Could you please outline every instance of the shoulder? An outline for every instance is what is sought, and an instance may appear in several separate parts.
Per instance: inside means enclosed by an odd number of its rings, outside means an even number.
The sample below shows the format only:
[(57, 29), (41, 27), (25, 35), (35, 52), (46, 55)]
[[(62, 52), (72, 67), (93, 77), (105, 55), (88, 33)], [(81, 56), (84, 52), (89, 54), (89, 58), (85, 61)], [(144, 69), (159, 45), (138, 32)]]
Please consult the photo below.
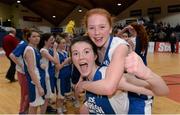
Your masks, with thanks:
[(127, 43), (124, 39), (117, 37), (113, 37), (112, 44), (112, 45), (117, 44), (117, 45), (121, 44), (128, 45), (128, 41)]
[(31, 46), (27, 46), (24, 51), (24, 55), (25, 54), (28, 52), (28, 53), (31, 52), (32, 52), (33, 54), (34, 50)]
[(122, 47), (124, 47), (122, 48), (127, 47), (127, 50), (129, 45), (128, 42), (125, 41), (125, 40), (118, 37), (113, 37), (113, 41), (112, 41), (109, 53), (112, 54), (113, 54), (116, 49), (120, 49), (121, 51)]
[(41, 48), (40, 51), (41, 53), (46, 52), (48, 53), (48, 50), (44, 48)]

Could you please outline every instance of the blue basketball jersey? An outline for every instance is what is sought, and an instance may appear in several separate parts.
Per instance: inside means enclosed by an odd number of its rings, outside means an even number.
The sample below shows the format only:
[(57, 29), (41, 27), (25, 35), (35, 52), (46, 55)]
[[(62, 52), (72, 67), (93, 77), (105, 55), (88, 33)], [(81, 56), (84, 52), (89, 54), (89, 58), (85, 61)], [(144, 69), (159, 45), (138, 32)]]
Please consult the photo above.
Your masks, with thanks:
[[(127, 97), (127, 93), (117, 91), (114, 95), (110, 96), (102, 95), (98, 95), (87, 91), (86, 94), (86, 105), (88, 108), (90, 114), (127, 114), (128, 110), (128, 108), (129, 102)], [(94, 77), (92, 81), (95, 81), (100, 80), (105, 78), (106, 67), (99, 67), (95, 73)]]
[(129, 45), (128, 44), (125, 40), (124, 40), (120, 38), (116, 37), (110, 36), (107, 48), (106, 47), (106, 51), (104, 57), (103, 62), (100, 62), (102, 66), (108, 66), (109, 65), (112, 58), (112, 56), (114, 52), (115, 49), (121, 44)]
[[(51, 89), (54, 94), (55, 91), (56, 86), (57, 88), (56, 83), (55, 70), (55, 64), (53, 62), (49, 61), (49, 65), (48, 70), (50, 78)], [(52, 56), (54, 56), (53, 49), (49, 49), (49, 54)]]
[[(13, 51), (12, 53), (16, 56), (18, 60), (21, 64), (22, 65), (24, 65), (23, 58), (23, 54), (25, 49), (28, 44), (26, 41), (21, 41), (18, 45)], [(16, 65), (16, 70), (19, 72), (24, 74), (24, 68), (23, 68), (18, 65)]]
[[(67, 64), (63, 66), (64, 67), (60, 69), (59, 74), (60, 79), (62, 76), (71, 76), (71, 64)], [(61, 65), (65, 60), (66, 58), (67, 60), (68, 56), (68, 52), (64, 51), (62, 52), (58, 52), (60, 63)]]
[[(38, 49), (33, 48), (29, 46), (27, 46), (24, 52), (26, 52), (26, 49), (29, 49), (33, 50), (34, 54), (35, 63), (34, 67), (35, 65), (35, 70), (34, 70), (41, 84), (41, 85), (43, 88), (46, 94), (45, 81), (45, 72), (40, 66), (41, 55)], [(34, 93), (35, 93), (35, 85), (32, 80), (30, 76), (29, 71), (28, 72), (26, 61), (25, 62), (25, 73), (27, 77), (29, 89), (30, 95), (29, 94), (30, 102), (32, 102), (36, 99), (36, 95), (35, 97), (36, 94), (31, 94)]]

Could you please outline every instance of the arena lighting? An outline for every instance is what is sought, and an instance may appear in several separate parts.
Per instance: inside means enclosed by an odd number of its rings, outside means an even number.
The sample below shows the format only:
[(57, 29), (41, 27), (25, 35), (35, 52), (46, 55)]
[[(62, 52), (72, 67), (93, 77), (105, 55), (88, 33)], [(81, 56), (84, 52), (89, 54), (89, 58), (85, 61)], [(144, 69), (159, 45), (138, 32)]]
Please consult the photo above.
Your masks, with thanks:
[(22, 2), (19, 0), (17, 0), (17, 3), (20, 4)]
[(56, 16), (54, 15), (51, 17), (56, 18)]
[(116, 5), (120, 6), (123, 4), (119, 3)]
[(78, 12), (81, 13), (82, 11), (81, 7), (80, 9), (79, 7)]

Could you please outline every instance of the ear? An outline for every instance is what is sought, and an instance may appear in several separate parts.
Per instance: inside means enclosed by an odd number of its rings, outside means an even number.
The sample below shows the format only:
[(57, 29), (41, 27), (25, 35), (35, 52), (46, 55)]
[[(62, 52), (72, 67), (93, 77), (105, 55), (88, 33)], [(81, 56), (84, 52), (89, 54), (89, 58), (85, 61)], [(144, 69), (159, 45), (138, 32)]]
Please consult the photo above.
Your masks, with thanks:
[(112, 32), (112, 28), (111, 26), (109, 33), (111, 34)]

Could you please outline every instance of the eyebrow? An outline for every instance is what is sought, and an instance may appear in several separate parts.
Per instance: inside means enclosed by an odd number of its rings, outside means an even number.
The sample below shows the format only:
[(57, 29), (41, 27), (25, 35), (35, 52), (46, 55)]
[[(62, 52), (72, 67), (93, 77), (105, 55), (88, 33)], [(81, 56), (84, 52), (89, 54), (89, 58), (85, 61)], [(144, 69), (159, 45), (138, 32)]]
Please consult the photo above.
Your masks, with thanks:
[[(82, 49), (85, 50), (92, 50), (92, 48), (84, 48), (86, 49)], [(72, 52), (76, 52), (75, 51), (77, 52), (79, 50), (72, 50)]]
[[(98, 24), (98, 26), (106, 26), (108, 24)], [(97, 26), (95, 25), (87, 25), (90, 26)]]

